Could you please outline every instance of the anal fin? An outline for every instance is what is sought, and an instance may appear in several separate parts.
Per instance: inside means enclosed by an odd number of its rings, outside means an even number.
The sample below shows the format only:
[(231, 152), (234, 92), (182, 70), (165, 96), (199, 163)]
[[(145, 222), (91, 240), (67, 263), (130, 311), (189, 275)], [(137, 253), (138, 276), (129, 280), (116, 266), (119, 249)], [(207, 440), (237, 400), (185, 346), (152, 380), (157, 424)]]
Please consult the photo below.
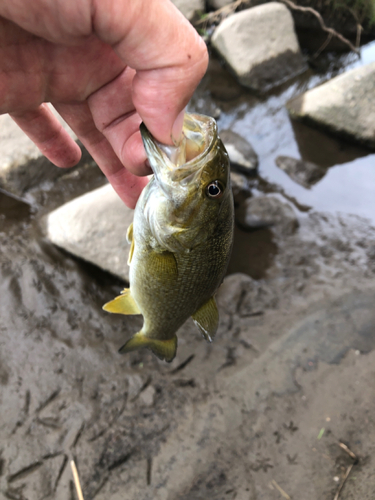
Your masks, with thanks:
[(203, 336), (208, 342), (212, 342), (217, 330), (219, 322), (219, 316), (215, 298), (211, 297), (208, 301), (195, 312), (192, 316), (193, 320), (200, 330)]
[(174, 358), (176, 354), (177, 346), (177, 337), (175, 334), (173, 338), (167, 340), (163, 340), (150, 338), (145, 335), (141, 332), (137, 333), (126, 342), (119, 350), (120, 353), (127, 353), (142, 348), (147, 348), (153, 352), (159, 359), (171, 362)]
[(112, 313), (128, 315), (133, 315), (142, 314), (132, 296), (129, 289), (124, 289), (121, 293), (121, 295), (116, 297), (115, 299), (107, 303), (103, 307), (103, 309), (108, 312)]

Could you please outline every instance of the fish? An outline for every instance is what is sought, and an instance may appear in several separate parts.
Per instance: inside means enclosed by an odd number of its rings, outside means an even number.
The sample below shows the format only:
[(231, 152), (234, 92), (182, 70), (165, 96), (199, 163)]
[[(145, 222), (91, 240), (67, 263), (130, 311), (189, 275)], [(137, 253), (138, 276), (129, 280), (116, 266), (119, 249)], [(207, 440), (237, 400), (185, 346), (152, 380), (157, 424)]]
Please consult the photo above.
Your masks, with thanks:
[(206, 340), (212, 342), (219, 325), (219, 315), (215, 295), (225, 276), (233, 244), (234, 214), (233, 196), (231, 187), (229, 157), (219, 137), (215, 120), (205, 115), (185, 113), (182, 138), (178, 146), (173, 147), (164, 145), (155, 140), (142, 122), (140, 128), (142, 139), (153, 174), (152, 178), (143, 190), (135, 208), (133, 222), (128, 228), (127, 239), (130, 244), (129, 261), (129, 288), (122, 291), (120, 295), (102, 307), (106, 312), (121, 314), (142, 314), (144, 326), (120, 348), (119, 352), (126, 353), (142, 348), (149, 348), (159, 359), (171, 362), (176, 355), (178, 330), (190, 316)]

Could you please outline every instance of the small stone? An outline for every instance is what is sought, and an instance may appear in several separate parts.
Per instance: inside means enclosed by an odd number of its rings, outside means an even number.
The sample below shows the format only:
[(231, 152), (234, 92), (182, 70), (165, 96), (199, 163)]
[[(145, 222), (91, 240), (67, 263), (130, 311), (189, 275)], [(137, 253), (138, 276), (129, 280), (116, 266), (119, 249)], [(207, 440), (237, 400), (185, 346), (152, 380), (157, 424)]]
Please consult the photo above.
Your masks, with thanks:
[(135, 375), (130, 375), (127, 377), (128, 383), (128, 396), (129, 400), (132, 400), (136, 399), (144, 385), (144, 381), (140, 375), (134, 374)]
[(229, 156), (233, 168), (247, 175), (255, 175), (258, 165), (258, 157), (252, 146), (247, 140), (238, 134), (230, 130), (222, 130), (219, 135), (224, 144)]
[(275, 161), (276, 165), (286, 173), (296, 182), (306, 188), (309, 188), (323, 178), (327, 170), (311, 162), (300, 160), (285, 156), (278, 156)]
[(252, 230), (271, 226), (276, 233), (280, 236), (288, 236), (294, 233), (298, 227), (299, 223), (296, 214), (289, 204), (279, 200), (276, 196), (270, 195), (264, 196), (254, 197), (246, 199), (237, 211), (236, 216), (236, 221), (239, 226), (246, 230)]
[(150, 385), (145, 390), (140, 393), (139, 399), (140, 403), (144, 406), (150, 407), (153, 406), (156, 392), (154, 387)]
[(240, 83), (254, 90), (264, 92), (302, 72), (306, 69), (294, 29), (293, 19), (287, 7), (277, 2), (272, 2), (253, 7), (234, 14), (224, 19), (215, 31), (212, 37), (212, 45), (223, 58), (238, 79)]
[(69, 252), (127, 281), (129, 280), (129, 272), (127, 262), (130, 246), (126, 238), (127, 229), (132, 221), (134, 211), (126, 207), (110, 185), (106, 185), (73, 200), (50, 213), (47, 217), (47, 235), (51, 242)]

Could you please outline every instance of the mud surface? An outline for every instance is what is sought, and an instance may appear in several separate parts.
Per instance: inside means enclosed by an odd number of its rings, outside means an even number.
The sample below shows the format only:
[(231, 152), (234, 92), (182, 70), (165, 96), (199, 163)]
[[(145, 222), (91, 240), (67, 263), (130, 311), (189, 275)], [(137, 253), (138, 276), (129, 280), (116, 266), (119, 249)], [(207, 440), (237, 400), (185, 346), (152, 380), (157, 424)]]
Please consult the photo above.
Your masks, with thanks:
[[(260, 178), (249, 180), (254, 197), (272, 191), (290, 203), (298, 217), (299, 227), (293, 234), (285, 234), (275, 226), (245, 233), (238, 228), (229, 274), (219, 292), (220, 326), (214, 343), (207, 345), (189, 320), (180, 331), (178, 355), (171, 365), (162, 363), (146, 351), (121, 357), (116, 349), (141, 326), (139, 318), (110, 316), (100, 306), (118, 293), (124, 283), (50, 245), (43, 237), (43, 215), (63, 202), (105, 182), (99, 172), (91, 165), (29, 193), (25, 203), (0, 192), (0, 498), (18, 500), (71, 500), (76, 499), (68, 460), (75, 457), (86, 500), (114, 500), (283, 499), (332, 500), (353, 465), (339, 495), (340, 500), (373, 498), (375, 388), (375, 342), (375, 215), (374, 197), (367, 203), (348, 202), (356, 186), (344, 187), (345, 169), (359, 182), (355, 200), (360, 200), (374, 166), (374, 156), (322, 136), (332, 154), (325, 156), (327, 175), (310, 190), (297, 185), (272, 163), (277, 156), (286, 154), (323, 164), (303, 152), (318, 150), (307, 140), (319, 133), (298, 127), (294, 133), (282, 103), (305, 83), (302, 78), (262, 102), (236, 87), (219, 67), (214, 66), (198, 93), (194, 105), (220, 107), (219, 128), (231, 128), (250, 139), (260, 157)], [(298, 132), (306, 139), (298, 147)], [(328, 178), (337, 169), (338, 181)], [(339, 446), (343, 442), (356, 458)], [(324, 196), (317, 191), (325, 184)], [(222, 78), (220, 97), (217, 82)], [(210, 90), (212, 77), (216, 87)]]

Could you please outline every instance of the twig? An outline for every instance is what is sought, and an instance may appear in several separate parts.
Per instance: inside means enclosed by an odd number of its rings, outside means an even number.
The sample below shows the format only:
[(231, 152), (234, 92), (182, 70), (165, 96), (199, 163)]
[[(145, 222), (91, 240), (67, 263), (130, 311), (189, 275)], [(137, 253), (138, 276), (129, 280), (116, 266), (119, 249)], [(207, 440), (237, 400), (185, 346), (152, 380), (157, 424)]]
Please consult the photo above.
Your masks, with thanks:
[(319, 12), (314, 9), (310, 7), (304, 7), (298, 6), (290, 0), (278, 0), (284, 3), (293, 10), (295, 10), (303, 12), (307, 12), (311, 14), (316, 17), (322, 30), (334, 36), (340, 40), (346, 45), (355, 53), (359, 54), (359, 49), (352, 44), (349, 40), (332, 28), (328, 28), (325, 24), (323, 19)]
[(356, 461), (358, 460), (357, 456), (343, 443), (340, 442), (339, 445), (345, 452), (349, 454), (350, 457)]
[(271, 482), (274, 487), (275, 485), (275, 487), (284, 498), (288, 500), (291, 500), (290, 496), (279, 486), (275, 480), (272, 480)]
[(337, 6), (340, 7), (350, 12), (354, 19), (355, 20), (357, 33), (356, 34), (356, 46), (358, 49), (360, 45), (361, 33), (363, 30), (363, 28), (360, 21), (359, 21), (358, 17), (354, 11), (349, 7), (346, 5), (342, 4)]
[(339, 444), (340, 448), (346, 452), (354, 461), (347, 469), (345, 475), (341, 484), (338, 489), (334, 498), (334, 500), (338, 500), (343, 487), (354, 465), (358, 463), (358, 458), (348, 447), (348, 446), (341, 442)]
[(78, 499), (79, 500), (84, 500), (78, 474), (76, 466), (74, 460), (71, 460), (70, 464), (71, 466), (73, 477), (77, 493)]
[(317, 51), (311, 58), (312, 60), (316, 59), (327, 46), (330, 42), (333, 36), (332, 33), (329, 33), (326, 39), (319, 49)]
[(348, 467), (343, 480), (341, 484), (338, 489), (334, 498), (334, 500), (338, 500), (342, 489), (351, 471), (354, 465), (355, 464), (352, 464)]

